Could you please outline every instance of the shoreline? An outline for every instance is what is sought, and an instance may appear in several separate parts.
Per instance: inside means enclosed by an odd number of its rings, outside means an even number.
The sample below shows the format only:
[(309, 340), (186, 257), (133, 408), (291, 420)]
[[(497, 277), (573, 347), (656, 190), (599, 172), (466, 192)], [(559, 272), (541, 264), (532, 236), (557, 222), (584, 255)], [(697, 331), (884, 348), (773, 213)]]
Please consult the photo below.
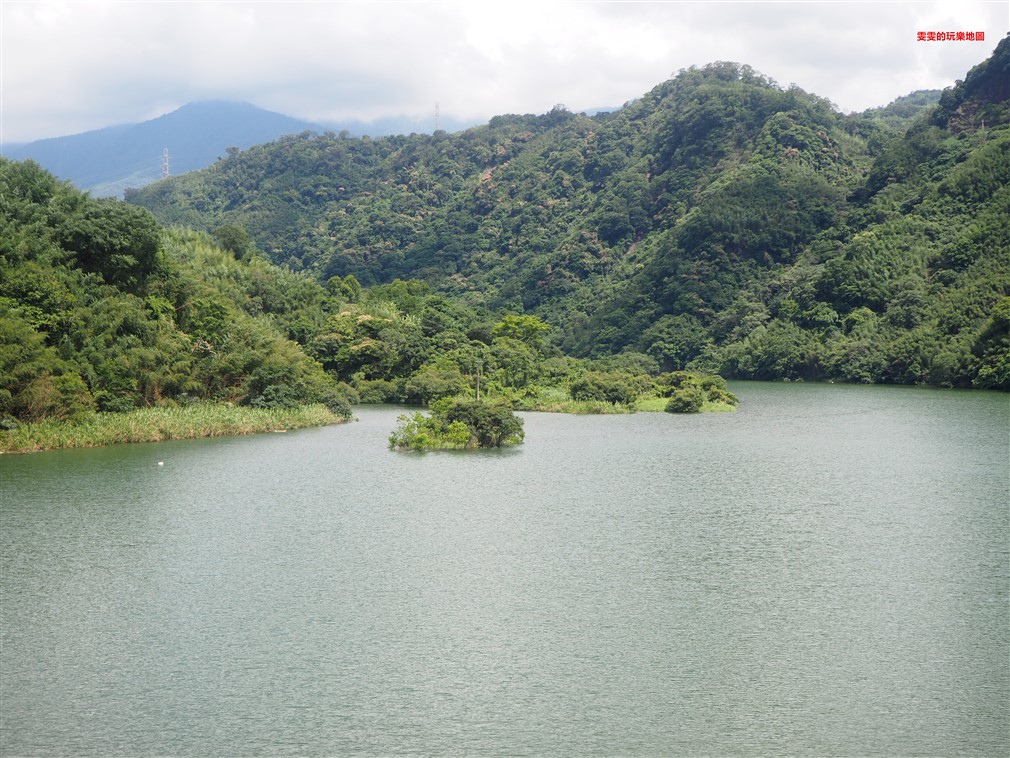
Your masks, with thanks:
[(108, 445), (228, 436), (284, 431), (343, 423), (350, 420), (335, 413), (322, 405), (310, 405), (287, 409), (264, 409), (230, 405), (225, 403), (200, 403), (187, 407), (146, 408), (124, 413), (96, 413), (75, 421), (55, 420), (21, 424), (14, 430), (0, 431), (0, 454), (25, 454), (57, 450), (102, 447)]
[[(516, 410), (526, 412), (563, 413), (577, 415), (625, 415), (635, 413), (663, 413), (669, 398), (650, 398), (639, 399), (633, 406), (608, 403), (604, 401), (579, 401), (573, 400), (520, 403)], [(706, 401), (697, 413), (724, 412), (736, 412), (736, 406), (729, 403)]]

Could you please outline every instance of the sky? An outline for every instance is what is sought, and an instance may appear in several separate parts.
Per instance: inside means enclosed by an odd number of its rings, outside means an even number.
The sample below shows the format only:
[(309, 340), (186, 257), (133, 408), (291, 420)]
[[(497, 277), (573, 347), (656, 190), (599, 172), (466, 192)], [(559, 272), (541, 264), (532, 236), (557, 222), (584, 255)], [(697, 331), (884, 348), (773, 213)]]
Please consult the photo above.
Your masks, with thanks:
[[(794, 85), (825, 98), (847, 113), (886, 104), (911, 91), (949, 87), (990, 54), (1010, 29), (1010, 4), (1005, 0), (796, 1), (570, 2), (553, 1), (400, 2), (151, 0), (0, 0), (0, 144), (18, 143), (151, 119), (194, 101), (217, 99), (243, 101), (294, 117), (322, 123), (404, 116), (455, 119), (482, 122), (503, 113), (544, 113), (559, 103), (576, 112), (617, 107), (641, 96), (682, 69), (718, 61), (745, 63), (784, 87)], [(917, 41), (918, 32), (981, 32), (985, 41)]]

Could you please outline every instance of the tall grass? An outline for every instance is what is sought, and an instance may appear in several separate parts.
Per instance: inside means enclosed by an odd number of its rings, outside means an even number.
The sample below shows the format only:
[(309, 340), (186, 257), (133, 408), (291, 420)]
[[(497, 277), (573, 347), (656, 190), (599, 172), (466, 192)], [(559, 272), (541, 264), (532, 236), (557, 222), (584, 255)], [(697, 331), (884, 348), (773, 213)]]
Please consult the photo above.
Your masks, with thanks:
[(14, 430), (0, 432), (0, 452), (9, 453), (35, 452), (58, 449), (102, 446), (112, 444), (248, 434), (269, 431), (277, 431), (338, 423), (345, 420), (322, 405), (312, 405), (289, 409), (260, 409), (223, 404), (202, 403), (189, 406), (148, 408), (126, 413), (102, 413), (90, 415), (76, 421), (48, 421), (20, 425)]
[(535, 396), (526, 396), (516, 399), (515, 406), (517, 410), (556, 413), (587, 414), (622, 414), (631, 412), (631, 408), (602, 401), (593, 401), (573, 400), (567, 388), (559, 386), (544, 386), (538, 388)]
[(619, 414), (627, 414), (634, 411), (630, 406), (610, 403), (603, 401), (584, 401), (567, 399), (569, 400), (524, 400), (518, 405), (518, 410), (554, 413), (562, 413), (592, 415)]
[[(654, 395), (643, 395), (632, 405), (615, 404), (602, 401), (580, 401), (571, 399), (567, 389), (560, 387), (541, 387), (535, 396), (519, 398), (516, 402), (516, 410), (579, 414), (624, 414), (638, 412), (664, 412), (670, 398)], [(707, 401), (702, 405), (701, 412), (731, 412), (736, 410), (735, 406), (727, 403)]]
[(639, 398), (635, 405), (635, 410), (643, 412), (664, 412), (669, 401), (669, 398), (661, 397), (654, 395), (647, 395)]

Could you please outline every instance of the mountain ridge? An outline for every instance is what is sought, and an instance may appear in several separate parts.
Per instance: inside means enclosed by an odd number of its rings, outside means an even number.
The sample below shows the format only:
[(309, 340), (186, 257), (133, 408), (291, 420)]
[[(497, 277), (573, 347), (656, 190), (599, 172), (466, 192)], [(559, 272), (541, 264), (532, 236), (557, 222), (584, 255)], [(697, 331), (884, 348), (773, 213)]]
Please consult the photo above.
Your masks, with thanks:
[(42, 140), (5, 152), (6, 157), (16, 160), (32, 159), (54, 174), (97, 196), (121, 196), (126, 187), (140, 187), (163, 176), (163, 151), (168, 148), (170, 174), (183, 173), (209, 165), (232, 146), (243, 148), (290, 133), (319, 128), (318, 125), (257, 108), (247, 103), (214, 100), (187, 104), (174, 111), (141, 123), (117, 125), (73, 135)]
[[(984, 327), (1010, 289), (1010, 263), (1006, 241), (1009, 125), (990, 115), (984, 130), (951, 131), (930, 122), (945, 103), (960, 102), (966, 84), (945, 91), (935, 106), (929, 93), (880, 111), (843, 115), (822, 97), (779, 85), (745, 65), (723, 62), (686, 70), (615, 112), (589, 117), (558, 107), (543, 115), (503, 115), (462, 133), (361, 140), (306, 134), (251, 148), (199, 172), (157, 183), (127, 198), (154, 211), (163, 223), (211, 230), (222, 225), (241, 226), (272, 261), (326, 279), (352, 275), (366, 286), (416, 277), (474, 307), (533, 314), (553, 325), (552, 339), (570, 354), (593, 356), (630, 352), (648, 355), (670, 370), (693, 366), (743, 377), (1004, 386), (1010, 382), (987, 343), (1004, 327)], [(992, 115), (1008, 112), (1003, 101), (992, 100), (1010, 48), (1004, 39), (989, 62), (965, 77)]]
[[(419, 119), (390, 118), (369, 122), (321, 123), (296, 118), (257, 107), (247, 102), (228, 100), (205, 100), (188, 103), (170, 112), (143, 122), (113, 125), (99, 129), (4, 147), (3, 155), (13, 160), (34, 160), (47, 170), (97, 197), (121, 197), (127, 188), (139, 188), (163, 177), (163, 150), (168, 149), (169, 175), (177, 175), (204, 168), (226, 155), (229, 148), (245, 149), (286, 135), (304, 132), (347, 132), (350, 136), (371, 133), (379, 135), (411, 127), (418, 128), (423, 125)], [(445, 118), (445, 125), (453, 128), (465, 122)]]

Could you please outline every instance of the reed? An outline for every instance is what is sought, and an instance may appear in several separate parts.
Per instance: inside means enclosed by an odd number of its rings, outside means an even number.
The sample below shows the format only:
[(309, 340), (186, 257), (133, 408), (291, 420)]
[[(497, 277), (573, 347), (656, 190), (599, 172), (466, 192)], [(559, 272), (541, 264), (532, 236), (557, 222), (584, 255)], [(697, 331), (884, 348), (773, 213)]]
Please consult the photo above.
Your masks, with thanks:
[(520, 403), (519, 410), (553, 413), (562, 413), (592, 415), (630, 414), (634, 409), (626, 405), (619, 405), (602, 401), (566, 400), (540, 400), (534, 399)]
[(97, 413), (72, 421), (49, 420), (37, 423), (19, 425), (16, 429), (0, 431), (0, 453), (24, 453), (60, 449), (101, 446), (114, 444), (248, 434), (334, 424), (345, 420), (322, 405), (311, 405), (288, 409), (264, 409), (212, 403), (201, 403), (188, 406), (146, 408), (126, 413)]

